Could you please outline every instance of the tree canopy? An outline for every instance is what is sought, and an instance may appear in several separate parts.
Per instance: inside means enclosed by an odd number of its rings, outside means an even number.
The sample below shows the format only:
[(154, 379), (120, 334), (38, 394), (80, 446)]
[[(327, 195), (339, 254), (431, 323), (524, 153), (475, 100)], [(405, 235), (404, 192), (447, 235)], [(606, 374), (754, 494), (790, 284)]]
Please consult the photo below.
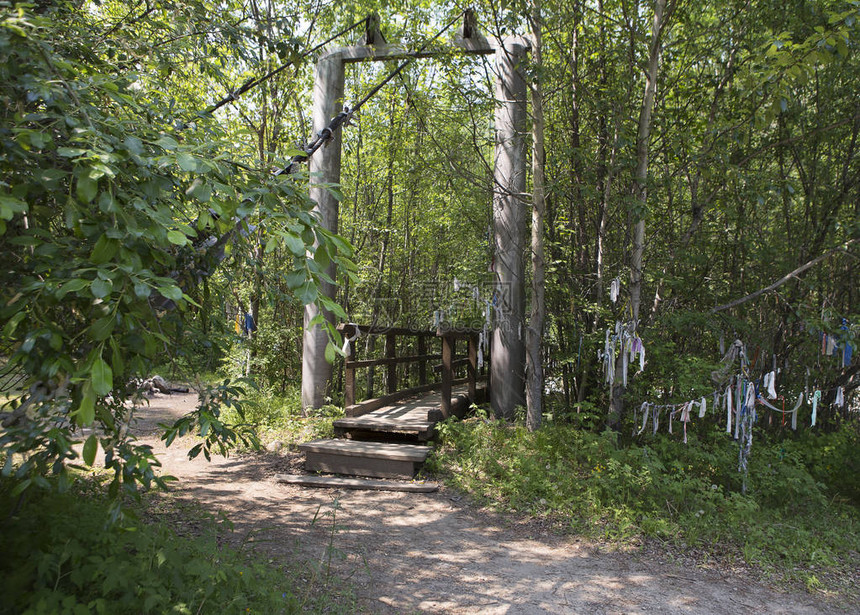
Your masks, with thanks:
[[(77, 430), (97, 425), (103, 436), (88, 436), (83, 460), (91, 464), (99, 439), (116, 471), (116, 483), (153, 480), (148, 451), (135, 450), (122, 431), (133, 381), (167, 359), (209, 371), (245, 352), (244, 364), (263, 386), (288, 390), (299, 379), (301, 305), (316, 301), (344, 321), (429, 326), (435, 309), (450, 309), (463, 321), (482, 319), (482, 301), (490, 298), (493, 80), (491, 61), (457, 56), (415, 62), (367, 104), (345, 130), (340, 237), (322, 230), (311, 211), (305, 175), (276, 174), (308, 137), (313, 58), (301, 55), (319, 41), (378, 10), (386, 39), (418, 46), (458, 10), (425, 2), (348, 2), (143, 1), (0, 3), (0, 169), (0, 301), (5, 385), (24, 387), (6, 406), (2, 446), (27, 460), (5, 465), (25, 486), (63, 468)], [(839, 385), (851, 394), (857, 386), (858, 361), (843, 363), (819, 351), (822, 333), (856, 346), (858, 213), (858, 6), (843, 0), (747, 3), (597, 1), (479, 4), (479, 27), (489, 36), (541, 31), (540, 51), (522, 69), (543, 100), (545, 227), (547, 316), (541, 352), (547, 412), (592, 426), (605, 424), (610, 400), (675, 399), (709, 393), (721, 343), (743, 338), (760, 369), (778, 364), (786, 391), (816, 385), (831, 402)], [(607, 330), (632, 316), (649, 352), (645, 370), (611, 396), (597, 357)], [(346, 104), (359, 99), (393, 67), (352, 64), (347, 72)], [(240, 344), (233, 334), (233, 317), (251, 312), (259, 330)], [(331, 261), (339, 266), (337, 298), (323, 297), (316, 291)], [(229, 94), (289, 62), (290, 66), (236, 97)], [(194, 423), (221, 426), (208, 401)], [(360, 30), (349, 30), (332, 44), (357, 44)], [(228, 384), (212, 397), (227, 400), (236, 391)], [(618, 302), (609, 297), (613, 279), (621, 292)], [(610, 423), (629, 420), (622, 411)]]

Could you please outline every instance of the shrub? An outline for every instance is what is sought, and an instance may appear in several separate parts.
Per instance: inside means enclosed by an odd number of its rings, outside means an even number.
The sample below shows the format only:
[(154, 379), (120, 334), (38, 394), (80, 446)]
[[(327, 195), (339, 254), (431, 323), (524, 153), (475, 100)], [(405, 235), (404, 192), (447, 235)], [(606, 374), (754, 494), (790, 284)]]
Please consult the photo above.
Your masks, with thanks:
[[(29, 492), (28, 505), (6, 519), (0, 538), (0, 588), (0, 611), (27, 614), (70, 613), (297, 613), (301, 607), (285, 576), (256, 558), (231, 548), (218, 545), (217, 536), (220, 526), (212, 520), (195, 519), (203, 534), (195, 538), (179, 537), (167, 525), (130, 522), (125, 525), (109, 524), (109, 513), (97, 498), (104, 495), (90, 484), (90, 491), (61, 494), (49, 491)], [(0, 505), (5, 513), (14, 506), (7, 481), (0, 484)]]
[(623, 446), (615, 432), (593, 433), (553, 422), (530, 434), (524, 426), (478, 418), (441, 424), (440, 442), (428, 469), (444, 474), (450, 483), (493, 507), (548, 518), (561, 526), (599, 536), (618, 538), (657, 537), (682, 545), (692, 544), (744, 553), (748, 561), (776, 568), (789, 576), (808, 574), (816, 566), (851, 567), (849, 554), (860, 550), (858, 510), (831, 495), (851, 493), (853, 477), (840, 482), (845, 455), (856, 440), (856, 432), (804, 437), (798, 440), (771, 441), (761, 436), (754, 445), (744, 494), (742, 487), (745, 478), (738, 472), (738, 445), (716, 427), (689, 434), (687, 446), (667, 433)]

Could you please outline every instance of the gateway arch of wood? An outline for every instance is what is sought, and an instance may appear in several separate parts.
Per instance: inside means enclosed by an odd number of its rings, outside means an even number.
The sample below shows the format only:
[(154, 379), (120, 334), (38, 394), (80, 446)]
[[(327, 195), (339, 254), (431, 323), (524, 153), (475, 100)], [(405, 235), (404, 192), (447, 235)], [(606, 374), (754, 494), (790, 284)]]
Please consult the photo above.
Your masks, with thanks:
[[(479, 34), (472, 13), (468, 10), (458, 34), (447, 44), (444, 54), (494, 55), (496, 80), (493, 216), (495, 293), (498, 302), (493, 319), (489, 382), (493, 383), (489, 396), (494, 412), (500, 416), (512, 416), (515, 406), (524, 405), (525, 350), (524, 337), (526, 204), (523, 197), (526, 184), (526, 132), (527, 126), (526, 87), (520, 68), (528, 50), (528, 44), (523, 38), (487, 39)], [(325, 52), (316, 62), (313, 96), (313, 125), (316, 132), (324, 131), (344, 107), (345, 65), (351, 63), (428, 58), (440, 55), (440, 50), (411, 51), (384, 41), (373, 19), (369, 19), (366, 33), (361, 45), (344, 47)], [(330, 389), (333, 368), (324, 355), (329, 340), (323, 327), (308, 324), (318, 316), (319, 308), (312, 304), (305, 308), (304, 323), (302, 379), (302, 403), (305, 408), (321, 408)], [(338, 202), (326, 186), (340, 183), (342, 138), (338, 129), (331, 136), (329, 143), (310, 158), (310, 195), (323, 226), (333, 232), (338, 232)], [(474, 379), (474, 362), (470, 363), (471, 381), (461, 390), (454, 388), (450, 371), (455, 338), (440, 331), (443, 340), (442, 357), (449, 365), (442, 378), (448, 382), (436, 406), (446, 414), (462, 392), (464, 399), (478, 394)], [(344, 388), (349, 406), (354, 402), (354, 374), (348, 361)], [(394, 334), (418, 334), (420, 345), (423, 335), (437, 333), (385, 329), (387, 344)], [(382, 362), (390, 365), (415, 359), (411, 357), (393, 357), (393, 349)], [(470, 356), (460, 360), (467, 363), (474, 358), (474, 340), (467, 335)], [(334, 296), (334, 284), (324, 284), (320, 291), (329, 298)], [(388, 391), (390, 400), (416, 391)], [(424, 419), (437, 417), (419, 404), (419, 413)], [(353, 415), (368, 410), (353, 408)], [(373, 431), (365, 425), (357, 431)], [(328, 273), (334, 279), (333, 265)], [(331, 322), (332, 316), (326, 312), (325, 317)]]

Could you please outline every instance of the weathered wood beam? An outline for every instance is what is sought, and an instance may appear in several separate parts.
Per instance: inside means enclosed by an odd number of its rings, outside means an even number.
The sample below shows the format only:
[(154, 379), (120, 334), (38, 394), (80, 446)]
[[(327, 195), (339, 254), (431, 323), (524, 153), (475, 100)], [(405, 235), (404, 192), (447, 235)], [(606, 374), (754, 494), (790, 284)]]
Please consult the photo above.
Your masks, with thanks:
[(508, 38), (496, 53), (496, 98), (495, 121), (496, 142), (495, 149), (493, 210), (495, 257), (496, 292), (499, 301), (494, 324), (491, 363), (492, 385), (491, 402), (494, 413), (498, 418), (512, 419), (517, 406), (525, 406), (525, 330), (524, 319), (525, 297), (525, 238), (527, 205), (524, 200), (526, 184), (526, 144), (525, 135), (527, 131), (526, 86), (521, 70), (528, 46), (522, 39)]

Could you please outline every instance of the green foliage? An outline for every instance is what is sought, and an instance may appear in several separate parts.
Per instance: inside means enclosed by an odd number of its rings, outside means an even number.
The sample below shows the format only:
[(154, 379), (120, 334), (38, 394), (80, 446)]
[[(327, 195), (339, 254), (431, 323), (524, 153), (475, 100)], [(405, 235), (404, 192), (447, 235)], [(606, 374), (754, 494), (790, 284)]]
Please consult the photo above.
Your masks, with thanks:
[[(265, 442), (280, 441), (285, 444), (296, 444), (316, 439), (334, 437), (333, 421), (344, 415), (343, 408), (329, 404), (317, 410), (302, 411), (301, 402), (301, 393), (299, 387), (291, 387), (285, 395), (279, 395), (265, 389), (255, 389), (248, 391), (244, 398), (245, 402), (242, 420), (253, 426), (260, 439)], [(223, 416), (225, 420), (236, 422), (240, 418), (235, 410), (226, 410)]]
[(847, 553), (860, 547), (860, 516), (854, 507), (844, 505), (838, 495), (855, 487), (845, 485), (826, 486), (813, 477), (822, 460), (809, 454), (856, 440), (856, 434), (823, 436), (821, 440), (792, 444), (758, 440), (754, 446), (746, 495), (741, 493), (737, 445), (717, 429), (689, 437), (688, 446), (663, 434), (643, 445), (620, 446), (615, 432), (591, 433), (561, 424), (550, 424), (531, 434), (522, 426), (477, 419), (462, 422), (450, 421), (440, 427), (441, 445), (431, 461), (431, 469), (445, 474), (450, 483), (499, 509), (549, 518), (563, 527), (593, 535), (627, 540), (645, 535), (678, 544), (703, 546), (720, 555), (743, 552), (750, 562), (772, 567), (789, 577), (807, 573), (823, 564), (837, 570), (851, 566)]
[(800, 460), (814, 480), (827, 486), (828, 492), (847, 499), (856, 506), (860, 506), (860, 439), (857, 423), (850, 423), (830, 432), (818, 433), (804, 432), (795, 440), (787, 440), (782, 444), (786, 453)]
[[(330, 262), (348, 268), (349, 244), (319, 227), (303, 187), (290, 176), (277, 176), (236, 152), (230, 133), (209, 118), (191, 122), (166, 94), (148, 88), (153, 73), (165, 65), (114, 63), (119, 41), (105, 38), (99, 13), (64, 2), (40, 7), (0, 4), (0, 262), (0, 320), (6, 369), (24, 374), (24, 393), (4, 407), (16, 415), (17, 426), (2, 435), (8, 475), (14, 475), (22, 487), (41, 482), (46, 473), (63, 474), (65, 463), (76, 456), (70, 445), (76, 429), (95, 426), (103, 433), (108, 465), (116, 469), (115, 495), (137, 482), (160, 482), (151, 475), (152, 453), (131, 445), (124, 435), (125, 402), (134, 392), (131, 377), (144, 375), (171, 354), (170, 341), (185, 340), (205, 299), (196, 286), (219, 266), (226, 254), (247, 250), (252, 238), (265, 236), (269, 246), (289, 245), (283, 264), (291, 274), (286, 291), (306, 302), (317, 300), (316, 286), (328, 277), (323, 268)], [(195, 423), (206, 438), (202, 452), (230, 443), (232, 432), (221, 430), (215, 409), (204, 404), (181, 430)], [(208, 12), (192, 10), (175, 27), (188, 27), (195, 16), (209, 23)], [(148, 25), (171, 30), (161, 7)], [(93, 444), (85, 450), (90, 461)]]
[(289, 578), (257, 557), (219, 544), (218, 535), (229, 529), (210, 520), (197, 518), (194, 525), (203, 531), (197, 537), (178, 537), (173, 529), (162, 523), (148, 524), (133, 522), (122, 525), (108, 525), (109, 512), (93, 498), (97, 493), (76, 492), (63, 495), (44, 492), (26, 509), (7, 517), (14, 503), (9, 493), (10, 481), (0, 482), (0, 510), (4, 511), (4, 530), (0, 535), (0, 548), (4, 555), (0, 564), (0, 610), (25, 614), (72, 613), (300, 613), (300, 602)]
[[(189, 459), (193, 459), (202, 452), (207, 461), (211, 460), (211, 453), (214, 447), (220, 455), (226, 455), (229, 449), (240, 444), (245, 447), (259, 447), (259, 442), (252, 426), (245, 421), (245, 402), (240, 399), (244, 397), (246, 392), (244, 388), (230, 384), (229, 378), (221, 384), (205, 388), (199, 395), (199, 402), (197, 408), (185, 416), (179, 419), (171, 426), (166, 426), (162, 438), (168, 447), (178, 438), (192, 432), (204, 440), (193, 446), (188, 453)], [(226, 422), (222, 414), (226, 410), (232, 410), (234, 421)]]

